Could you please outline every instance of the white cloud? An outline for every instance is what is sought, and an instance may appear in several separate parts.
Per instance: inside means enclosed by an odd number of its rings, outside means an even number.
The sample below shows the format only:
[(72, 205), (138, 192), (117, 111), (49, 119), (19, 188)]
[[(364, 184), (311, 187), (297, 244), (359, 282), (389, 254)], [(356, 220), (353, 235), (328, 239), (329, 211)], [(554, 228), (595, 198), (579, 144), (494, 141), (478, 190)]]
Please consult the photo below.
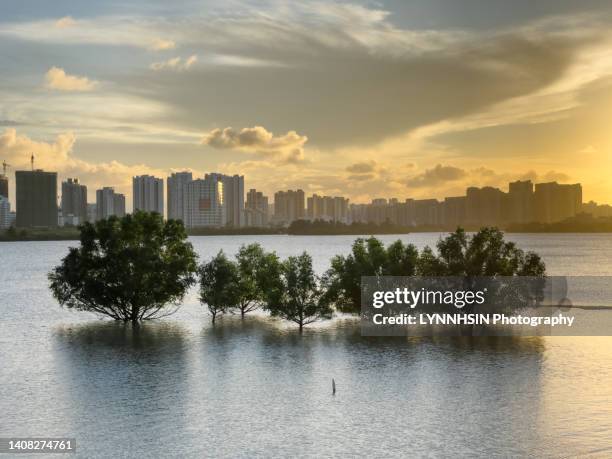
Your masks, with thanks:
[(177, 44), (173, 41), (159, 38), (155, 38), (151, 43), (149, 47), (151, 50), (158, 51), (168, 50), (175, 49)]
[(165, 61), (152, 63), (150, 67), (153, 70), (158, 71), (165, 70), (182, 71), (187, 70), (193, 66), (197, 61), (197, 55), (193, 55), (185, 59), (178, 57), (172, 58)]
[(152, 168), (144, 164), (128, 165), (115, 160), (97, 163), (83, 160), (76, 157), (72, 151), (77, 137), (72, 133), (63, 133), (58, 135), (53, 142), (46, 142), (33, 140), (24, 135), (19, 135), (14, 128), (7, 128), (0, 136), (0, 157), (4, 158), (11, 165), (13, 170), (29, 169), (31, 154), (35, 155), (35, 167), (49, 171), (58, 171), (61, 180), (70, 177), (77, 177), (88, 187), (90, 203), (95, 201), (95, 190), (104, 186), (115, 186), (118, 192), (131, 196), (131, 179), (133, 175), (148, 174), (164, 177), (165, 171), (158, 169)]
[(223, 129), (215, 129), (207, 133), (203, 136), (202, 143), (217, 149), (233, 149), (253, 153), (257, 153), (263, 156), (280, 158), (283, 162), (290, 163), (299, 163), (304, 161), (304, 145), (309, 140), (307, 136), (300, 135), (295, 131), (290, 131), (283, 135), (277, 136), (260, 125), (248, 128), (244, 128), (239, 131), (231, 127), (227, 127)]
[(62, 91), (74, 91), (79, 92), (90, 91), (96, 88), (99, 82), (84, 77), (66, 74), (63, 68), (53, 67), (48, 70), (45, 76), (46, 84), (47, 88)]
[(71, 16), (66, 16), (57, 20), (54, 24), (56, 28), (60, 28), (61, 29), (75, 26), (77, 23), (76, 19), (75, 21)]
[(599, 150), (592, 145), (587, 145), (578, 152), (579, 153), (587, 155), (591, 155), (597, 153), (598, 151)]

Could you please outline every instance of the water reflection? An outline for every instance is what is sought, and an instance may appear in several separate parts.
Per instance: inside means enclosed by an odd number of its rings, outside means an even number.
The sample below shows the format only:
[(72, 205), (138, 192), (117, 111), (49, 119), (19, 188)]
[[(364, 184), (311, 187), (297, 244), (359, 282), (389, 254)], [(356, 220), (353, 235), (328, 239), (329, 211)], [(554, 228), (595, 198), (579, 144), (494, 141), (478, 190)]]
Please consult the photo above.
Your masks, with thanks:
[[(0, 325), (0, 434), (24, 436), (76, 436), (80, 457), (167, 457), (408, 456), (577, 456), (588, 453), (610, 456), (612, 432), (611, 338), (464, 338), (361, 338), (358, 321), (343, 319), (309, 328), (301, 336), (293, 325), (260, 317), (225, 317), (213, 328), (193, 292), (177, 315), (162, 322), (145, 324), (135, 335), (130, 326), (95, 320), (91, 315), (59, 308), (48, 292), (46, 274), (66, 253), (66, 243), (4, 244), (2, 255), (9, 269), (0, 270), (0, 288), (4, 315)], [(596, 274), (609, 274), (612, 239), (595, 235), (520, 235), (519, 245), (543, 253), (552, 274)], [(261, 237), (266, 248), (286, 257), (306, 249), (314, 255), (319, 273), (328, 267), (330, 254), (347, 252), (354, 237), (301, 238), (298, 244), (288, 237)], [(232, 254), (249, 238), (192, 238), (203, 260), (210, 257), (221, 248)], [(404, 241), (433, 244), (438, 234), (404, 235)], [(337, 394), (332, 396), (331, 377), (337, 381)]]
[[(404, 338), (360, 337), (359, 321), (347, 319), (309, 328), (302, 334), (289, 324), (260, 316), (245, 318), (226, 316), (214, 326), (207, 322), (201, 327), (166, 321), (146, 324), (139, 329), (107, 322), (56, 328), (54, 358), (65, 376), (60, 404), (75, 408), (69, 421), (85, 444), (97, 445), (110, 435), (134, 453), (141, 447), (171, 455), (178, 451), (168, 449), (167, 441), (178, 432), (186, 455), (281, 455), (287, 452), (286, 438), (299, 438), (300, 454), (314, 456), (325, 450), (328, 454), (359, 455), (375, 441), (378, 450), (388, 456), (403, 453), (423, 454), (447, 445), (437, 451), (473, 452), (478, 446), (466, 444), (461, 438), (488, 438), (487, 450), (519, 455), (537, 449), (536, 429), (544, 344), (539, 338), (491, 337)], [(519, 446), (506, 443), (507, 432), (521, 439)], [(331, 378), (337, 380), (338, 394), (331, 394)], [(447, 438), (448, 432), (461, 432), (461, 436)], [(204, 439), (215, 439), (214, 446)]]
[[(138, 328), (111, 322), (97, 322), (90, 324), (59, 327), (55, 330), (54, 362), (63, 380), (57, 394), (59, 404), (72, 408), (64, 413), (66, 422), (76, 434), (78, 445), (87, 450), (109, 442), (109, 435), (120, 445), (125, 456), (136, 457), (140, 451), (155, 447), (170, 454), (175, 428), (178, 432), (188, 427), (188, 420), (179, 414), (185, 411), (188, 393), (189, 366), (186, 361), (187, 333), (180, 325), (164, 323), (146, 324)], [(173, 426), (169, 430), (162, 426)]]
[(176, 352), (184, 348), (185, 344), (186, 329), (178, 323), (160, 321), (152, 322), (146, 322), (137, 327), (114, 321), (99, 320), (95, 322), (72, 325), (60, 325), (54, 329), (56, 338), (64, 344), (83, 350), (90, 348), (98, 350), (102, 347), (113, 347), (119, 349), (126, 349), (141, 350), (153, 355), (160, 351), (167, 352)]

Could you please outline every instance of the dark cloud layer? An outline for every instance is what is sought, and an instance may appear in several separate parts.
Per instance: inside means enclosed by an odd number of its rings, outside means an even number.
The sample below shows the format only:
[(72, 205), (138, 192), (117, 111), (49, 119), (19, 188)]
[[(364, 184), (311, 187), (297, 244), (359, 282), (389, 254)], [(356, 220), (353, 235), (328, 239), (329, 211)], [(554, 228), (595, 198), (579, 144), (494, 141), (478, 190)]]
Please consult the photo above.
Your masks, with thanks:
[[(420, 37), (417, 44), (390, 43), (387, 51), (346, 37), (348, 32), (339, 23), (334, 30), (319, 22), (307, 31), (289, 24), (243, 20), (233, 20), (225, 30), (219, 20), (214, 29), (220, 36), (217, 52), (230, 53), (282, 64), (245, 67), (206, 65), (206, 57), (201, 58), (201, 65), (182, 75), (143, 74), (131, 83), (123, 82), (140, 95), (160, 100), (172, 107), (171, 120), (194, 127), (217, 124), (252, 125), (256, 123), (278, 131), (286, 131), (300, 127), (316, 146), (364, 145), (431, 123), (476, 112), (503, 100), (531, 93), (550, 84), (564, 74), (580, 47), (596, 38), (583, 34), (577, 37), (556, 34), (546, 29), (533, 31), (516, 30), (475, 37), (461, 36), (441, 48), (435, 38)], [(257, 43), (240, 37), (233, 28), (259, 36), (274, 36), (274, 42), (263, 40)], [(232, 36), (232, 45), (224, 44), (223, 34)], [(319, 34), (329, 38), (326, 42), (310, 38)], [(212, 33), (202, 25), (202, 36)]]

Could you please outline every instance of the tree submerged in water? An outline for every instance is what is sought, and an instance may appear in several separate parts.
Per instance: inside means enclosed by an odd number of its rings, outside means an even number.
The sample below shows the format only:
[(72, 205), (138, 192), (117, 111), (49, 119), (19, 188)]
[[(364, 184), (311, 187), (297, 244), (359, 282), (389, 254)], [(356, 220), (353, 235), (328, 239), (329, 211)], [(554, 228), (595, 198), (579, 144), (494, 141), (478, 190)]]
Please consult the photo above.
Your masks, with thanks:
[(185, 228), (180, 221), (171, 220), (164, 222), (163, 217), (155, 213), (138, 212), (122, 218), (113, 217), (93, 223), (86, 223), (80, 227), (80, 247), (72, 248), (59, 266), (49, 273), (50, 287), (54, 296), (61, 305), (74, 309), (94, 312), (121, 321), (136, 324), (141, 321), (163, 317), (176, 312), (189, 287), (195, 283), (195, 274), (197, 270), (196, 254), (187, 239)]
[(236, 264), (227, 258), (221, 250), (211, 261), (203, 265), (200, 269), (200, 302), (206, 305), (211, 315), (213, 325), (218, 315), (226, 313), (236, 306), (240, 302), (239, 281), (239, 273)]
[(324, 289), (322, 301), (343, 312), (356, 314), (360, 312), (361, 304), (361, 278), (365, 276), (411, 276), (415, 275), (418, 258), (418, 252), (415, 246), (411, 244), (405, 244), (398, 239), (387, 247), (378, 239), (372, 236), (366, 239), (360, 238), (355, 240), (352, 246), (351, 253), (346, 256), (339, 255), (332, 258), (330, 268), (324, 275), (322, 280)]
[(298, 256), (291, 256), (281, 264), (277, 277), (273, 279), (267, 293), (267, 303), (265, 307), (272, 316), (279, 317), (297, 324), (301, 333), (304, 326), (323, 319), (331, 319), (334, 310), (326, 303), (321, 301), (322, 293), (318, 279), (312, 267), (312, 257), (305, 252)]
[(200, 266), (200, 301), (207, 306), (214, 324), (217, 314), (232, 313), (239, 313), (243, 319), (247, 313), (254, 311), (264, 305), (266, 296), (265, 292), (271, 288), (273, 282), (278, 276), (280, 265), (277, 255), (273, 252), (265, 252), (259, 243), (254, 243), (241, 246), (235, 257), (235, 261), (228, 259), (222, 250), (210, 261)]
[(461, 228), (440, 239), (436, 245), (437, 253), (427, 246), (419, 253), (413, 244), (405, 245), (399, 240), (386, 247), (381, 241), (373, 237), (366, 239), (358, 239), (354, 242), (350, 255), (332, 257), (330, 269), (323, 275), (324, 293), (323, 300), (343, 312), (358, 314), (361, 309), (361, 278), (365, 276), (370, 277), (393, 276), (420, 276), (427, 277), (450, 276), (467, 278), (481, 276), (518, 276), (541, 277), (545, 275), (545, 265), (539, 256), (533, 252), (526, 253), (511, 242), (505, 240), (503, 232), (496, 228), (485, 228), (470, 236)]
[(434, 253), (430, 247), (425, 247), (418, 258), (417, 267), (418, 274), (422, 276), (533, 276), (537, 277), (545, 275), (545, 265), (538, 254), (531, 252), (525, 252), (517, 247), (515, 243), (506, 241), (503, 232), (497, 228), (491, 227), (485, 227), (470, 237), (461, 227), (446, 237), (437, 242), (438, 255)]

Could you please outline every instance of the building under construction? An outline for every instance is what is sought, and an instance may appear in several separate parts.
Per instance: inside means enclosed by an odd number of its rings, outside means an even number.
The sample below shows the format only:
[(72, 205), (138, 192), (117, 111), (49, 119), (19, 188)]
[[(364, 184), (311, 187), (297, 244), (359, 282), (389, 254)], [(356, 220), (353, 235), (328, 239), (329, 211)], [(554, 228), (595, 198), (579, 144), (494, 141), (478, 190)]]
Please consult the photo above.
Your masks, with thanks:
[(9, 185), (7, 173), (7, 167), (9, 167), (5, 160), (2, 164), (2, 174), (0, 174), (0, 196), (4, 196), (7, 200), (9, 197), (9, 190), (8, 185)]
[(45, 172), (41, 170), (34, 170), (30, 171), (15, 171), (16, 183), (16, 209), (17, 213), (16, 222), (16, 226), (22, 228), (42, 227), (49, 228), (58, 227), (57, 183), (57, 172)]

